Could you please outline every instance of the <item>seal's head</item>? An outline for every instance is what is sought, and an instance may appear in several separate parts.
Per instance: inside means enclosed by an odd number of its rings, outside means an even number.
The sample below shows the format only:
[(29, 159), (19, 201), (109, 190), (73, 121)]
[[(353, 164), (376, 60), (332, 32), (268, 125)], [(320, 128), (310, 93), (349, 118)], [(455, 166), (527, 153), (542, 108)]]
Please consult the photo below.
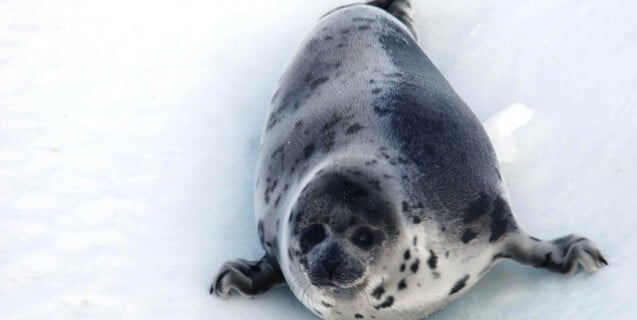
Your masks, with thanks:
[(379, 280), (374, 278), (383, 275), (379, 271), (383, 264), (383, 259), (388, 256), (399, 233), (398, 217), (391, 200), (384, 195), (377, 180), (360, 171), (348, 171), (344, 172), (318, 173), (301, 193), (291, 213), (288, 234), (290, 268), (294, 275), (292, 290), (302, 292), (302, 298), (313, 300), (304, 302), (314, 303), (327, 300), (355, 299), (362, 294), (363, 289)]

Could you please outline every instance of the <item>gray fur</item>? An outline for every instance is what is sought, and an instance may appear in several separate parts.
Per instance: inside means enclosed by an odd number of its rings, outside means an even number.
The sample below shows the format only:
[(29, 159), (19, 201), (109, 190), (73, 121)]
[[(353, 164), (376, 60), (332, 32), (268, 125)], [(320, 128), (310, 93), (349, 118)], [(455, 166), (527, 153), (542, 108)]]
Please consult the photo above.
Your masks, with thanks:
[[(596, 271), (605, 261), (594, 244), (585, 238), (569, 237), (547, 243), (528, 236), (516, 223), (510, 207), (493, 149), (479, 121), (418, 46), (408, 1), (373, 1), (368, 5), (354, 5), (341, 8), (324, 16), (297, 51), (284, 72), (272, 100), (260, 147), (255, 194), (255, 206), (259, 237), (266, 254), (261, 262), (226, 264), (215, 279), (211, 291), (220, 296), (228, 296), (232, 289), (249, 296), (266, 290), (284, 279), (302, 303), (317, 315), (326, 319), (418, 319), (442, 307), (468, 290), (502, 257), (564, 273), (574, 272), (580, 264), (587, 271)], [(267, 266), (255, 273), (249, 265)]]

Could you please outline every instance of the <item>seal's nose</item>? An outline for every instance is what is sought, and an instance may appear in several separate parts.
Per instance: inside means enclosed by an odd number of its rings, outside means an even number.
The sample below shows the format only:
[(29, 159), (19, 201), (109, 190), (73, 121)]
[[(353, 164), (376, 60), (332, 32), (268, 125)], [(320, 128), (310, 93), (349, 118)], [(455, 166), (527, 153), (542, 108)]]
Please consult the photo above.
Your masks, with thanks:
[(342, 263), (344, 253), (338, 244), (331, 242), (319, 250), (319, 254), (314, 257), (311, 262), (309, 276), (310, 280), (313, 285), (335, 285), (335, 279), (338, 273)]
[(332, 243), (327, 248), (323, 259), (324, 271), (327, 280), (333, 282), (334, 278), (339, 267), (341, 263), (342, 249), (337, 245)]

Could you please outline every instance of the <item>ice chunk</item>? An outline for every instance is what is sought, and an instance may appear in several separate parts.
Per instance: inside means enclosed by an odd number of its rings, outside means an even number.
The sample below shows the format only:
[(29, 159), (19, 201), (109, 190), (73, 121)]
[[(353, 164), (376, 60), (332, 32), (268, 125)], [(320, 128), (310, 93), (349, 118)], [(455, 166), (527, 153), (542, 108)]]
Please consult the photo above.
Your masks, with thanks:
[(499, 161), (502, 163), (510, 163), (515, 160), (516, 152), (516, 141), (514, 133), (520, 128), (527, 124), (534, 117), (534, 111), (520, 103), (516, 103), (500, 111), (493, 115), (484, 122), (483, 125), (492, 143)]

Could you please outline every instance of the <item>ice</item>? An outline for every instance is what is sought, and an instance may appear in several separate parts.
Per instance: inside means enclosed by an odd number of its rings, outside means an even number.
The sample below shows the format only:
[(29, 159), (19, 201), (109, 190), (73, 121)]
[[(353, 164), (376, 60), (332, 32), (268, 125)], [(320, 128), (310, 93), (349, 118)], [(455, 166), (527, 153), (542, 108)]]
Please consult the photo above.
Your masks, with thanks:
[[(350, 1), (122, 1), (77, 1), (12, 0), (0, 2), (0, 318), (11, 319), (314, 319), (284, 286), (255, 299), (217, 300), (207, 294), (210, 281), (223, 261), (239, 257), (256, 259), (261, 255), (253, 216), (252, 193), (257, 148), (267, 106), (278, 76), (295, 47), (322, 13)], [(430, 319), (633, 319), (637, 313), (636, 241), (637, 139), (637, 3), (633, 1), (554, 0), (512, 1), (415, 0), (416, 23), (423, 49), (482, 121), (518, 101), (532, 109), (535, 117), (515, 132), (515, 161), (501, 164), (517, 219), (531, 235), (548, 239), (574, 232), (590, 237), (600, 246), (611, 266), (596, 274), (565, 277), (511, 263), (499, 264), (466, 294)], [(520, 124), (524, 117), (505, 112), (498, 125)]]
[(490, 139), (498, 159), (500, 163), (510, 163), (515, 160), (516, 152), (516, 142), (515, 131), (527, 124), (533, 117), (534, 111), (520, 103), (516, 103), (503, 110), (498, 112), (486, 120), (483, 125)]

